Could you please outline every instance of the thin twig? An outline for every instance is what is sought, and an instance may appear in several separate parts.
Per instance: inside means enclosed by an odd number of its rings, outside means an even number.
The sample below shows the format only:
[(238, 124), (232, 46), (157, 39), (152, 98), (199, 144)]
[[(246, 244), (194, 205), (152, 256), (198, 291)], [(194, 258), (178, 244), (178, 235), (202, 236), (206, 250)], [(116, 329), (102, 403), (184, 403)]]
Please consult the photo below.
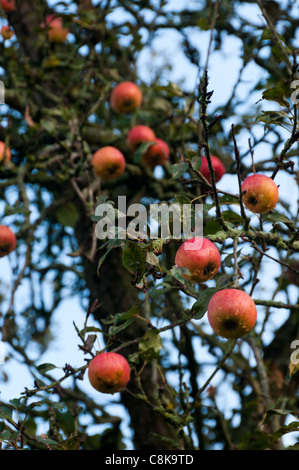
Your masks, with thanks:
[(239, 199), (241, 215), (244, 221), (244, 230), (248, 230), (250, 223), (250, 219), (246, 214), (242, 198), (242, 185), (240, 167), (240, 154), (236, 141), (234, 130), (234, 124), (232, 124), (231, 128), (232, 136), (234, 144), (235, 157), (236, 161), (236, 166), (238, 179), (239, 189)]
[(205, 154), (207, 161), (210, 174), (211, 183), (216, 209), (216, 215), (217, 219), (225, 232), (229, 230), (225, 222), (221, 213), (219, 198), (216, 186), (215, 176), (215, 172), (214, 168), (212, 164), (210, 151), (209, 146), (209, 136), (207, 120), (207, 107), (209, 102), (210, 95), (207, 91), (208, 83), (208, 76), (206, 71), (204, 77), (202, 95), (200, 100), (201, 106), (201, 110), (200, 119), (202, 124), (203, 132), (204, 143), (202, 145), (204, 148)]

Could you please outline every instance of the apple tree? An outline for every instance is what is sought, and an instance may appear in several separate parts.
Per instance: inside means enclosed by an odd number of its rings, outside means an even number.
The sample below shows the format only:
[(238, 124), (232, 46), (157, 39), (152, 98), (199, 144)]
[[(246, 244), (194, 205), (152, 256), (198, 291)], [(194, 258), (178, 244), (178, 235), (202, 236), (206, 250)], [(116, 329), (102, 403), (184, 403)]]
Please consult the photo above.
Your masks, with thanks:
[[(0, 367), (1, 389), (5, 388), (14, 374), (13, 360), (23, 364), (30, 376), (19, 395), (13, 393), (9, 400), (0, 400), (0, 440), (3, 449), (119, 450), (128, 448), (147, 450), (268, 449), (298, 448), (296, 436), (299, 431), (298, 370), (299, 319), (298, 154), (299, 127), (298, 123), (299, 83), (297, 58), (299, 17), (293, 1), (213, 0), (178, 2), (167, 0), (85, 0), (48, 2), (44, 0), (1, 0), (2, 39), (0, 56), (2, 93), (0, 137), (2, 147), (0, 175), (1, 198), (1, 342), (6, 355)], [(201, 247), (186, 266), (186, 256), (175, 257), (185, 240), (172, 234), (176, 216), (169, 219), (169, 234), (150, 237), (148, 221), (144, 236), (130, 236), (136, 207), (150, 208), (151, 204), (190, 208), (193, 224), (198, 203), (202, 211), (202, 238), (214, 246), (220, 261), (215, 268), (213, 255), (207, 250), (203, 267)], [(103, 351), (117, 353), (126, 358), (130, 368), (130, 379), (120, 392), (95, 395), (86, 373), (91, 359)], [(67, 311), (67, 298), (77, 299), (82, 315), (81, 325), (73, 321), (70, 310), (63, 320), (76, 335), (80, 360), (66, 362), (62, 351), (60, 360), (43, 360), (53, 341), (53, 316), (62, 304)], [(112, 223), (123, 220), (124, 212), (117, 206), (121, 196), (130, 210), (121, 236), (99, 238), (100, 208), (109, 204)], [(151, 131), (133, 147), (127, 134), (136, 126), (144, 126)], [(215, 310), (214, 321), (230, 313), (235, 317), (225, 321), (226, 329), (236, 333), (229, 335), (209, 321)], [(139, 96), (125, 87), (112, 101), (110, 97), (118, 84), (133, 83)], [(8, 249), (2, 226), (9, 227), (18, 241)], [(128, 417), (126, 424), (112, 409), (114, 404), (121, 406)], [(95, 156), (102, 148), (117, 150), (119, 161), (110, 152)], [(236, 322), (247, 325), (250, 318), (250, 327), (235, 330)], [(196, 276), (201, 268), (206, 277)], [(246, 178), (256, 176), (252, 184)]]

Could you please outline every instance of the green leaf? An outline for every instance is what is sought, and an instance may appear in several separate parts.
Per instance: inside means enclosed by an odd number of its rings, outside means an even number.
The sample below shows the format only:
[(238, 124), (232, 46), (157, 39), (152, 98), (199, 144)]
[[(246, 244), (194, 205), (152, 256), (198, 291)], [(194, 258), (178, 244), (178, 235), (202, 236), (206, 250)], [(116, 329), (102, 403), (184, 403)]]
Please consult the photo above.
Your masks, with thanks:
[[(234, 253), (230, 253), (224, 258), (222, 262), (224, 266), (231, 267), (235, 266), (234, 265)], [(241, 249), (237, 251), (237, 257), (239, 257), (241, 255), (242, 249)]]
[(200, 170), (202, 163), (202, 158), (198, 156), (194, 157), (192, 157), (191, 160), (191, 164), (193, 169), (196, 170)]
[(293, 413), (293, 411), (292, 410), (282, 409), (271, 409), (267, 411), (267, 412), (264, 416), (261, 423), (261, 426), (268, 423), (272, 415), (275, 415), (286, 416)]
[(23, 406), (22, 399), (23, 398), (17, 398), (9, 400), (9, 404), (10, 403), (15, 407), (13, 408), (18, 409), (22, 407)]
[(275, 211), (276, 212), (268, 213), (264, 218), (265, 221), (277, 222), (281, 222), (286, 224), (287, 225), (293, 225), (293, 222), (286, 216)]
[(144, 274), (145, 270), (145, 265), (146, 255), (143, 251), (137, 244), (133, 243), (127, 243), (122, 250), (122, 261), (124, 265), (131, 274), (135, 274), (139, 271), (139, 277)]
[(186, 284), (187, 280), (183, 277), (183, 274), (190, 274), (189, 270), (186, 268), (179, 267), (175, 266), (173, 266), (169, 272), (169, 274), (172, 278), (173, 277), (181, 283), (184, 284)]
[(41, 437), (37, 439), (40, 440), (38, 441), (44, 444), (49, 445), (49, 446), (52, 445), (56, 446), (58, 443), (55, 441), (49, 438), (45, 438)]
[(205, 31), (209, 31), (211, 27), (209, 23), (206, 18), (205, 18), (202, 17), (197, 20), (197, 24), (199, 28)]
[(132, 323), (134, 319), (140, 312), (140, 307), (136, 305), (137, 306), (134, 306), (126, 312), (117, 313), (117, 314), (112, 316), (111, 318), (107, 320), (103, 320), (104, 323), (109, 324), (113, 324), (109, 327), (108, 334), (113, 335), (117, 334), (118, 332), (123, 330)]
[[(239, 198), (237, 194), (236, 197), (235, 197), (231, 195), (225, 195), (221, 197), (219, 201), (220, 203), (220, 205), (225, 205), (232, 204), (239, 205)], [(215, 204), (214, 204), (210, 207), (214, 207)]]
[(262, 95), (262, 98), (269, 101), (275, 101), (279, 103), (280, 105), (289, 107), (289, 102), (285, 99), (284, 95), (284, 91), (282, 88), (276, 87), (272, 87), (272, 88), (265, 90)]
[(140, 354), (144, 360), (149, 361), (153, 360), (153, 359), (158, 357), (162, 346), (162, 341), (160, 336), (157, 330), (149, 330), (144, 336), (139, 343), (139, 350)]
[(9, 441), (10, 439), (11, 434), (10, 431), (6, 430), (0, 433), (0, 441)]
[(40, 373), (40, 374), (44, 375), (43, 374), (49, 371), (57, 368), (56, 366), (50, 363), (46, 363), (39, 365), (37, 368), (37, 369)]
[(119, 247), (123, 244), (123, 240), (119, 239), (111, 239), (113, 240), (109, 240), (101, 247), (102, 249), (107, 246), (107, 248), (104, 254), (100, 259), (98, 263), (97, 271), (99, 274), (99, 271), (105, 260), (110, 251), (115, 248)]
[(217, 288), (208, 288), (200, 293), (199, 296), (198, 300), (194, 303), (191, 309), (191, 313), (194, 317), (195, 319), (199, 319), (203, 317), (205, 314), (207, 310), (209, 302), (211, 298), (219, 289)]
[(213, 235), (222, 230), (222, 228), (220, 224), (214, 219), (209, 219), (204, 228), (204, 236)]
[(146, 254), (146, 262), (154, 266), (158, 266), (159, 264), (159, 258), (154, 253), (150, 252)]
[(178, 204), (183, 205), (187, 204), (191, 205), (192, 204), (190, 199), (189, 198), (189, 197), (184, 194), (176, 194), (175, 197), (175, 204)]
[(9, 408), (5, 406), (0, 406), (0, 416), (1, 418), (11, 420), (12, 418), (12, 410)]
[(120, 332), (121, 331), (125, 329), (133, 322), (133, 318), (131, 318), (122, 323), (117, 325), (113, 325), (109, 327), (108, 334), (113, 336)]
[(43, 128), (51, 135), (54, 135), (56, 131), (57, 127), (57, 124), (55, 120), (49, 119), (41, 119), (40, 123)]
[(144, 142), (139, 146), (137, 150), (134, 154), (134, 158), (133, 159), (134, 163), (139, 163), (141, 160), (143, 155), (148, 149), (148, 148), (154, 144), (156, 143), (151, 141), (149, 142)]
[(277, 430), (275, 432), (271, 437), (271, 442), (273, 443), (275, 442), (283, 436), (291, 432), (298, 432), (299, 430), (299, 421), (294, 421), (286, 425), (284, 425)]
[(79, 213), (77, 209), (74, 204), (70, 201), (68, 201), (63, 205), (58, 208), (55, 213), (57, 221), (62, 225), (66, 227), (74, 227), (76, 224), (79, 218)]
[(187, 170), (188, 172), (189, 164), (187, 163), (177, 163), (179, 164), (175, 164), (170, 167), (170, 171), (175, 179), (178, 179), (182, 177)]
[(237, 226), (241, 225), (244, 222), (242, 217), (238, 214), (231, 210), (227, 210), (222, 212), (222, 215), (225, 221), (230, 222), (232, 225)]

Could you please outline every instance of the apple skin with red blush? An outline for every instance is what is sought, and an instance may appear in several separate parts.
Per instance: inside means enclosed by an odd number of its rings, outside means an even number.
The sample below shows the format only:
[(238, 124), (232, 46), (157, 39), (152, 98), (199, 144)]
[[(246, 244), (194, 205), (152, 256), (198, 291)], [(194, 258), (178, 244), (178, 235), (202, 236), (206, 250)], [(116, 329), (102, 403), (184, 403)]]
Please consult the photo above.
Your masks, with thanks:
[(155, 138), (155, 142), (151, 145), (149, 145), (148, 149), (143, 153), (142, 157), (142, 161), (144, 165), (148, 167), (153, 168), (157, 166), (162, 165), (169, 159), (170, 153), (169, 147), (167, 143), (163, 139), (159, 138)]
[(215, 244), (206, 238), (202, 237), (195, 237), (185, 241), (179, 248), (176, 253), (175, 260), (175, 264), (179, 267), (188, 269), (189, 273), (183, 273), (184, 278), (192, 282), (203, 283), (213, 278), (218, 273), (221, 263), (221, 257), (218, 249)]
[(133, 127), (132, 127), (128, 133), (127, 136), (126, 142), (129, 149), (134, 152), (144, 143), (147, 142), (153, 142), (157, 139), (156, 138), (154, 131), (149, 127), (145, 125), (137, 125)]
[[(211, 155), (211, 160), (212, 166), (214, 169), (215, 177), (215, 181), (216, 183), (220, 181), (226, 172), (226, 169), (224, 165), (220, 159), (214, 155)], [(201, 160), (201, 164), (200, 171), (202, 174), (207, 180), (209, 183), (211, 180), (211, 176), (209, 168), (207, 158), (202, 156)]]
[(88, 366), (88, 378), (91, 385), (94, 389), (102, 393), (109, 394), (120, 392), (126, 387), (130, 379), (130, 367), (126, 358), (118, 353), (110, 352), (104, 352), (98, 354), (91, 359)]
[(279, 194), (278, 187), (272, 178), (266, 175), (262, 174), (254, 174), (247, 177), (243, 182), (241, 186), (242, 196), (242, 200), (247, 209), (254, 213), (260, 214), (264, 214), (270, 211), (275, 208), (279, 198)]
[(125, 81), (116, 85), (113, 89), (110, 95), (110, 106), (116, 113), (121, 114), (128, 114), (133, 112), (142, 105), (143, 97), (141, 90), (134, 82), (129, 81)]
[(241, 290), (232, 288), (233, 289), (226, 289), (216, 292), (209, 301), (207, 312), (209, 324), (216, 334), (227, 339), (235, 339), (243, 337), (247, 333), (254, 328), (257, 318), (257, 311), (256, 306), (252, 298), (245, 292)]
[(124, 156), (121, 151), (116, 148), (112, 146), (104, 146), (95, 152), (91, 160), (91, 164), (93, 168), (96, 175), (104, 181), (110, 181), (114, 180), (118, 178), (122, 175), (125, 170), (126, 165), (126, 161)]
[(8, 226), (4, 225), (0, 225), (0, 258), (10, 254), (10, 253), (16, 249), (17, 244), (17, 240), (16, 236)]

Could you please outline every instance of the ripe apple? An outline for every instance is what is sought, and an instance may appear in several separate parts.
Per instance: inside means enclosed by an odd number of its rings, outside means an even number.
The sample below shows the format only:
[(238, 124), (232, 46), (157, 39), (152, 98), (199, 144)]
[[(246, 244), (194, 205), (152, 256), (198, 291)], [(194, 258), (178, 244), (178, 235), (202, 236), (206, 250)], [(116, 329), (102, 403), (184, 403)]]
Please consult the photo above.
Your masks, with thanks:
[(89, 381), (93, 388), (102, 393), (113, 394), (122, 391), (126, 386), (130, 379), (130, 367), (128, 361), (121, 354), (110, 352), (103, 352), (95, 356), (90, 362), (88, 368), (88, 375)]
[(3, 162), (5, 163), (11, 161), (11, 156), (12, 158), (11, 151), (8, 147), (7, 148), (4, 142), (0, 141), (0, 160), (1, 164)]
[(245, 193), (242, 197), (244, 205), (250, 210), (255, 213), (262, 214), (266, 213), (273, 209), (276, 205), (278, 201), (279, 195), (278, 188), (276, 184), (273, 179), (263, 174), (254, 174), (247, 177), (243, 182), (241, 186), (241, 191)]
[(8, 226), (4, 225), (0, 225), (0, 257), (3, 257), (9, 254), (16, 249), (17, 241), (15, 234), (14, 234)]
[(131, 151), (135, 152), (142, 143), (147, 142), (152, 142), (156, 140), (156, 137), (154, 131), (149, 127), (145, 125), (137, 125), (130, 129), (128, 133), (127, 138), (127, 145)]
[(9, 25), (3, 25), (1, 29), (1, 34), (4, 40), (6, 40), (11, 39), (11, 38), (14, 34), (14, 32)]
[(158, 165), (162, 165), (168, 160), (170, 153), (168, 145), (165, 141), (159, 138), (155, 138), (155, 143), (154, 143), (148, 147), (148, 148), (144, 153), (142, 157), (142, 161), (145, 165), (150, 167), (154, 167)]
[(188, 269), (190, 274), (184, 273), (183, 276), (192, 282), (203, 283), (213, 278), (219, 270), (221, 262), (220, 254), (213, 242), (203, 237), (194, 237), (194, 238), (184, 241), (177, 251), (175, 258), (175, 263), (178, 267), (182, 267)]
[(110, 98), (110, 104), (113, 110), (118, 113), (122, 114), (126, 114), (130, 113), (134, 111), (141, 106), (143, 97), (142, 93), (139, 87), (133, 82), (128, 81), (124, 81), (115, 86), (111, 93)]
[(208, 320), (214, 332), (223, 337), (229, 339), (234, 339), (242, 337), (254, 327), (257, 319), (257, 311), (255, 303), (247, 293), (238, 289), (225, 289), (217, 292), (213, 295), (208, 304)]
[(116, 148), (112, 146), (105, 146), (95, 152), (92, 158), (91, 163), (96, 174), (102, 179), (108, 181), (116, 179), (124, 172), (126, 164), (124, 155)]
[(15, 11), (16, 9), (16, 7), (15, 0), (1, 0), (1, 7), (2, 7), (4, 11), (8, 12)]
[[(213, 155), (211, 155), (211, 162), (215, 172), (215, 182), (218, 182), (222, 178), (226, 171), (225, 167), (221, 160), (217, 157)], [(201, 158), (202, 162), (200, 169), (200, 171), (205, 178), (210, 182), (211, 177), (210, 176), (210, 171), (208, 165), (207, 158), (203, 157)]]
[(46, 29), (48, 36), (50, 42), (55, 43), (64, 43), (69, 32), (69, 30), (68, 29), (63, 27), (63, 22), (61, 17), (57, 17), (53, 14), (48, 16), (47, 17), (45, 23), (41, 23), (41, 27)]

